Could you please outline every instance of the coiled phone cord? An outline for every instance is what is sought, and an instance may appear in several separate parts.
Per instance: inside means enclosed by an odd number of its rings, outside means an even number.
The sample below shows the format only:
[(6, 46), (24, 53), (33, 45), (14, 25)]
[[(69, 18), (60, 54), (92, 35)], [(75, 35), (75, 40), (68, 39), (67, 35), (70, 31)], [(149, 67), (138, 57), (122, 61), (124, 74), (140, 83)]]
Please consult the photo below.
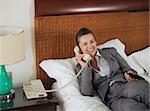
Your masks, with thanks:
[[(63, 86), (56, 89), (46, 90), (33, 89), (29, 88), (25, 88), (25, 90), (39, 92), (45, 92), (50, 93), (51, 92), (55, 92), (62, 89), (72, 83), (81, 73), (87, 65), (88, 63), (88, 62), (87, 60), (85, 66), (81, 68), (81, 69), (73, 79), (69, 82)], [(69, 72), (73, 74), (74, 76), (74, 73), (69, 70)]]

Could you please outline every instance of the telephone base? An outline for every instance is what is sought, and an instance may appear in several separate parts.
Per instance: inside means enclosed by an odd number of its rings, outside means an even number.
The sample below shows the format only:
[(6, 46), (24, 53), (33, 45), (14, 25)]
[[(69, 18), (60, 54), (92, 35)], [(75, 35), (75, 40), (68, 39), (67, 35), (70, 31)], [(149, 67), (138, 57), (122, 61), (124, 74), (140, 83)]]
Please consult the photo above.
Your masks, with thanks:
[(35, 80), (31, 80), (23, 83), (23, 89), (25, 94), (28, 100), (29, 99), (40, 98), (47, 97), (48, 96), (46, 92), (45, 93), (45, 89), (41, 80), (39, 79)]

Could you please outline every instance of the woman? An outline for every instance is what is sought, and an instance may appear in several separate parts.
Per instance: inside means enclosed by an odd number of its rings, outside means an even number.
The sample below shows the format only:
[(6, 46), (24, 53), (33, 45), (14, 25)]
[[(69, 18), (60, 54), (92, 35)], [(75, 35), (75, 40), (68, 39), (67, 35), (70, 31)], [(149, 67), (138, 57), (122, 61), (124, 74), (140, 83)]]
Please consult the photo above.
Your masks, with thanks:
[[(88, 96), (93, 96), (93, 93), (96, 91), (98, 95), (106, 105), (107, 105), (114, 111), (147, 111), (149, 107), (149, 84), (142, 77), (138, 76), (135, 70), (131, 69), (129, 65), (126, 62), (117, 52), (115, 48), (111, 48), (97, 49), (97, 47), (95, 37), (92, 31), (86, 28), (81, 28), (83, 29), (80, 29), (76, 36), (76, 42), (82, 53), (76, 53), (75, 56), (77, 62), (76, 71), (77, 73), (82, 67), (86, 67), (85, 68), (79, 77), (80, 90), (83, 95)], [(85, 54), (89, 54), (92, 58), (89, 62), (86, 66), (86, 62), (83, 58)]]

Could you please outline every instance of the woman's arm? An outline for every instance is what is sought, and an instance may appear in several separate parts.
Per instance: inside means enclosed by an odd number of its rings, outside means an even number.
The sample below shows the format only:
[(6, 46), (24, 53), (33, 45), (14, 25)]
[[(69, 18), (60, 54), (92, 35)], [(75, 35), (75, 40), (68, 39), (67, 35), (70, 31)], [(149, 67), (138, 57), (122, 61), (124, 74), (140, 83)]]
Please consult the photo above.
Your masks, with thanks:
[[(92, 69), (90, 67), (86, 66), (85, 67), (85, 68), (81, 74), (80, 74), (78, 78), (80, 87), (80, 90), (81, 94), (88, 96), (92, 96), (93, 94), (93, 90), (92, 75)], [(77, 67), (78, 71), (75, 72), (79, 72), (79, 67), (78, 69)]]
[(128, 64), (120, 55), (116, 50), (116, 57), (118, 60), (120, 66), (124, 74), (124, 76), (127, 81), (131, 80), (135, 80), (138, 75), (137, 72), (133, 69), (131, 69), (131, 68)]

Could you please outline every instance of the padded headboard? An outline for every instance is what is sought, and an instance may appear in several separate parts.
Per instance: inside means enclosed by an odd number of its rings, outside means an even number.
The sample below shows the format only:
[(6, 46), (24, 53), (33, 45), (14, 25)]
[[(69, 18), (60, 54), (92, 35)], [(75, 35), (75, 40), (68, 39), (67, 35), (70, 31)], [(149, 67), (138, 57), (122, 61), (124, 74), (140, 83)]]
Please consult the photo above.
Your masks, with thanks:
[[(95, 33), (97, 42), (99, 44), (103, 43), (111, 39), (116, 38), (120, 39), (126, 46), (126, 53), (129, 54), (135, 51), (140, 50), (148, 46), (149, 46), (149, 20), (148, 1), (144, 0), (144, 2), (140, 0), (136, 2), (134, 0), (123, 0), (126, 2), (109, 3), (111, 2), (101, 2), (101, 4), (99, 0), (87, 0), (87, 3), (83, 3), (79, 0), (74, 0), (65, 4), (66, 0), (55, 0), (55, 2), (48, 0), (35, 0), (35, 7), (36, 11), (35, 22), (35, 32), (36, 54), (36, 58), (37, 78), (41, 78), (47, 88), (49, 88), (53, 82), (39, 66), (39, 64), (42, 60), (47, 59), (65, 58), (74, 56), (73, 49), (76, 44), (75, 41), (75, 36), (78, 30), (83, 27), (87, 27), (91, 29)], [(134, 3), (130, 2), (134, 1)], [(85, 6), (85, 11), (84, 9)]]

